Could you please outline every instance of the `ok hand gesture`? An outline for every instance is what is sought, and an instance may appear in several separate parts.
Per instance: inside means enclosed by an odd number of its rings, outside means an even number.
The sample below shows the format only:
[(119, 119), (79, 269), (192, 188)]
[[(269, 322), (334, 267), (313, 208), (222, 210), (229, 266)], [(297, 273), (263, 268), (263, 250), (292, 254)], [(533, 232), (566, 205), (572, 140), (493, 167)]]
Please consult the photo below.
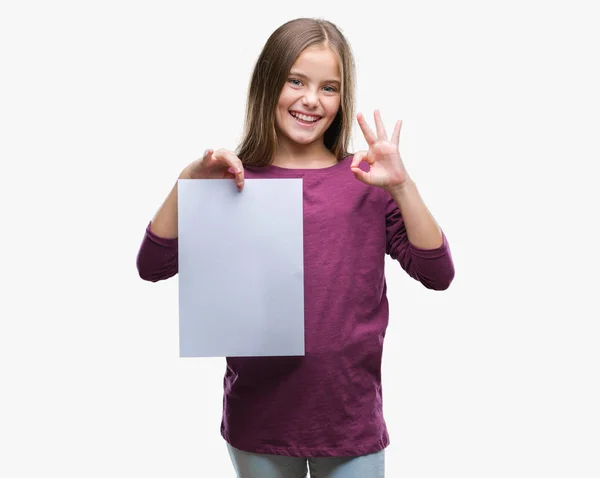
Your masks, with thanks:
[[(409, 177), (401, 159), (399, 151), (399, 141), (402, 119), (397, 122), (390, 141), (388, 139), (379, 110), (375, 110), (374, 115), (377, 134), (376, 136), (366, 122), (362, 113), (357, 114), (357, 119), (369, 147), (368, 151), (359, 151), (354, 154), (351, 169), (357, 179), (369, 185), (380, 187), (388, 192), (396, 188), (402, 187)], [(370, 168), (366, 173), (358, 166), (362, 161), (366, 161)]]

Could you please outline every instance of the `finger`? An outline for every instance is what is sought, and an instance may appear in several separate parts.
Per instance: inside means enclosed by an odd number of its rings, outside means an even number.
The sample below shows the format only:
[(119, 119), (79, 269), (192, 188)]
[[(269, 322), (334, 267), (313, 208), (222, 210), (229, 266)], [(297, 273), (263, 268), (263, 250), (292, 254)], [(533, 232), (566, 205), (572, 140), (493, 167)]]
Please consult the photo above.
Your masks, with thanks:
[(203, 152), (202, 156), (194, 161), (194, 164), (196, 167), (201, 166), (208, 164), (212, 160), (211, 155), (213, 151), (212, 149), (207, 149)]
[(374, 115), (377, 133), (377, 135), (380, 140), (384, 140), (386, 141), (388, 140), (384, 125), (382, 120), (381, 115), (379, 110), (375, 110)]
[(359, 168), (359, 164), (364, 160), (366, 155), (367, 155), (367, 151), (359, 151), (354, 154), (353, 159), (351, 163), (351, 168)]
[(243, 172), (243, 166), (241, 161), (233, 152), (223, 149), (221, 149), (213, 153), (213, 156), (229, 166), (229, 167), (233, 168), (236, 173)]
[(227, 150), (221, 149), (213, 154), (216, 158), (228, 165), (233, 171), (235, 175), (235, 180), (239, 190), (243, 189), (244, 184), (244, 170), (243, 165), (241, 161), (235, 154)]
[(396, 124), (392, 135), (391, 142), (397, 144), (395, 145), (399, 146), (399, 140), (402, 123), (402, 120), (398, 120)]
[(238, 175), (233, 167), (229, 167), (227, 171), (224, 174), (224, 179), (231, 179), (235, 180), (236, 184), (236, 185), (240, 191), (241, 191), (244, 185), (244, 183), (243, 178), (241, 182), (239, 180), (239, 173)]
[(357, 120), (365, 138), (367, 142), (367, 144), (371, 145), (377, 142), (377, 138), (370, 128), (366, 122), (362, 113), (357, 113)]
[(369, 173), (364, 171), (357, 167), (351, 169), (356, 178), (361, 181), (368, 184), (368, 181)]
[(204, 152), (202, 160), (213, 162), (217, 162), (219, 160), (215, 157), (214, 156), (214, 150), (212, 149), (208, 149)]

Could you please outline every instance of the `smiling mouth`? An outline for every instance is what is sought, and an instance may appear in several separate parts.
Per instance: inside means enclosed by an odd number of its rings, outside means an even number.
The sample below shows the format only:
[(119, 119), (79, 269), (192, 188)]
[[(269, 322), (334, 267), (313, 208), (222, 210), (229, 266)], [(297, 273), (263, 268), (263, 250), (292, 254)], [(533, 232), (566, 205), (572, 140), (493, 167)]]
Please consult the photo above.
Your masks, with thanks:
[[(290, 110), (289, 114), (300, 124), (309, 126), (318, 123), (322, 118), (318, 116), (300, 115), (299, 113), (291, 112)], [(303, 118), (308, 118), (311, 120), (301, 119)]]

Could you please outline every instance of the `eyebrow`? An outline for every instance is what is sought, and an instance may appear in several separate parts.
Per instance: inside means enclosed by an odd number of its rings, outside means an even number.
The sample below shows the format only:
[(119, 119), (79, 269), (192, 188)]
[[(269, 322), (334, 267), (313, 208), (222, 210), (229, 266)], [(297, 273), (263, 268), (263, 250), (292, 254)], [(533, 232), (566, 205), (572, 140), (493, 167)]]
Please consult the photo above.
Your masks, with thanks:
[[(301, 78), (308, 79), (308, 77), (302, 73), (295, 71), (290, 71), (290, 75), (301, 77)], [(339, 85), (341, 84), (339, 80), (335, 79), (328, 79), (323, 82), (324, 83), (335, 83)]]

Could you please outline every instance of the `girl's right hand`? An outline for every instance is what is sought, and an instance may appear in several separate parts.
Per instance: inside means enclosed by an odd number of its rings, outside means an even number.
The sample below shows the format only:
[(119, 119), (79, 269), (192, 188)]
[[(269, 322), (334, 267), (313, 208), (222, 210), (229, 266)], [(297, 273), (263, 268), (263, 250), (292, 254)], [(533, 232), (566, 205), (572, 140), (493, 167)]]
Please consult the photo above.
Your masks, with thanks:
[(181, 179), (235, 179), (239, 191), (241, 191), (244, 185), (244, 169), (241, 161), (233, 152), (223, 149), (214, 152), (211, 148), (204, 152), (203, 157), (194, 161), (184, 168), (179, 177)]

